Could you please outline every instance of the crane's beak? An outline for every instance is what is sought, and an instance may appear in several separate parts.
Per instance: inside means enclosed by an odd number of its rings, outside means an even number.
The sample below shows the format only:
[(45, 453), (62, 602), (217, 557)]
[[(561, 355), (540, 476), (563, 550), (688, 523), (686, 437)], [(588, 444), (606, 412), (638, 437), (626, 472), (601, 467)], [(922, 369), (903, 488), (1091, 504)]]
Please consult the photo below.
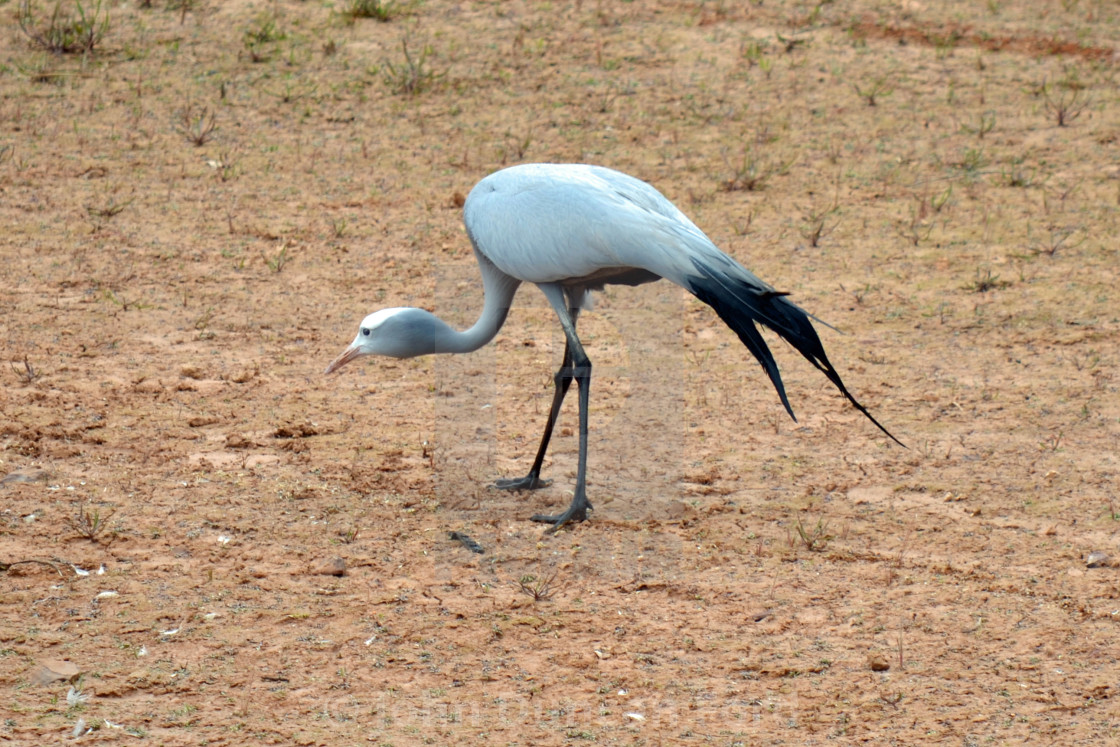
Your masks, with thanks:
[(361, 349), (356, 345), (351, 345), (340, 355), (329, 364), (324, 373), (330, 374), (361, 355)]

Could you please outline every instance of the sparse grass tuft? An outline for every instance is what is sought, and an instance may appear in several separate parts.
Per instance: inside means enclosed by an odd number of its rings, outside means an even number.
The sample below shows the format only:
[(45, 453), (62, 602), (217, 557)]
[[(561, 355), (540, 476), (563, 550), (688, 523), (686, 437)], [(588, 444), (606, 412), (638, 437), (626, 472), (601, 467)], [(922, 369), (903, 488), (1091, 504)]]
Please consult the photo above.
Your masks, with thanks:
[(1080, 117), (1092, 100), (1087, 91), (1087, 87), (1079, 78), (1075, 72), (1068, 72), (1065, 77), (1053, 84), (1049, 82), (1042, 85), (1041, 92), (1046, 109), (1055, 120), (1058, 127), (1065, 127)]
[(12, 369), (19, 379), (20, 383), (26, 386), (31, 384), (39, 377), (39, 373), (35, 369), (30, 362), (28, 356), (24, 355), (22, 362), (22, 368), (13, 362), (9, 363)]
[(800, 230), (801, 236), (807, 240), (812, 248), (818, 247), (821, 240), (835, 229), (839, 224), (839, 219), (831, 220), (832, 216), (839, 211), (839, 206), (834, 202), (826, 208), (811, 208), (803, 215), (803, 222)]
[(110, 29), (109, 9), (103, 8), (101, 0), (94, 0), (85, 4), (78, 0), (69, 3), (64, 0), (56, 0), (49, 15), (30, 0), (21, 0), (17, 12), (18, 23), (24, 34), (36, 45), (55, 54), (87, 54), (93, 52)]
[(994, 112), (990, 111), (986, 111), (979, 114), (975, 124), (961, 124), (961, 131), (971, 134), (975, 134), (979, 139), (983, 139), (985, 135), (989, 133), (994, 129), (996, 121), (996, 116)]
[(379, 69), (383, 79), (395, 94), (414, 96), (432, 88), (446, 76), (446, 72), (436, 72), (430, 69), (428, 59), (434, 53), (431, 45), (425, 44), (418, 56), (409, 51), (408, 39), (402, 39), (401, 44), (403, 60), (396, 63), (385, 59)]
[(86, 212), (89, 217), (93, 227), (94, 233), (99, 233), (104, 227), (107, 222), (121, 213), (131, 204), (132, 200), (126, 200), (122, 202), (118, 202), (115, 197), (110, 196), (108, 202), (101, 206), (93, 205), (86, 205)]
[[(815, 552), (823, 551), (835, 536), (828, 533), (828, 522), (820, 517), (812, 528), (806, 528), (799, 517), (794, 528), (803, 546), (810, 551)], [(791, 534), (789, 542), (791, 548), (794, 544)]]
[(987, 162), (983, 150), (979, 148), (975, 148), (967, 147), (962, 153), (960, 160), (951, 164), (955, 167), (961, 170), (965, 176), (971, 178), (979, 175), (982, 169), (986, 166)]
[(272, 43), (286, 39), (287, 35), (279, 26), (277, 18), (274, 14), (266, 13), (259, 16), (256, 24), (244, 32), (243, 43), (253, 63), (260, 63), (268, 61), (271, 56), (268, 48)]
[(556, 571), (546, 576), (539, 577), (532, 574), (523, 575), (518, 581), (518, 589), (523, 593), (533, 598), (534, 601), (541, 601), (546, 600), (552, 595), (553, 591), (552, 584), (556, 576)]
[(384, 23), (388, 22), (401, 13), (401, 5), (393, 0), (349, 0), (342, 9), (340, 14), (347, 23), (352, 24), (361, 19), (372, 19)]
[(116, 306), (120, 307), (121, 311), (138, 310), (143, 310), (152, 308), (152, 304), (140, 301), (133, 301), (120, 296), (107, 287), (102, 294), (102, 298)]
[(1050, 225), (1043, 241), (1032, 241), (1031, 251), (1036, 255), (1044, 255), (1052, 257), (1062, 250), (1069, 250), (1077, 247), (1086, 240), (1088, 236), (1083, 236), (1077, 241), (1069, 241), (1078, 233), (1079, 228), (1075, 226), (1058, 226)]
[(176, 130), (195, 146), (200, 147), (206, 144), (218, 130), (215, 114), (206, 107), (198, 107), (189, 101), (184, 108), (180, 110)]
[(929, 219), (929, 207), (925, 199), (920, 199), (915, 203), (910, 204), (908, 218), (897, 220), (895, 224), (895, 230), (898, 235), (903, 238), (912, 246), (917, 247), (921, 241), (928, 239), (933, 229), (933, 223)]
[(737, 160), (733, 161), (725, 150), (722, 155), (729, 172), (729, 177), (721, 182), (720, 189), (725, 192), (742, 191), (761, 191), (772, 176), (787, 174), (795, 161), (796, 157), (787, 162), (783, 162), (765, 159), (758, 155), (748, 146), (742, 152)]
[(992, 273), (990, 268), (981, 269), (979, 267), (976, 272), (976, 276), (973, 281), (965, 285), (963, 289), (978, 293), (982, 293), (994, 290), (1004, 289), (1011, 285), (1011, 281), (1000, 280), (999, 276)]
[(218, 158), (210, 162), (211, 167), (215, 170), (216, 175), (221, 182), (230, 182), (235, 180), (241, 175), (241, 151), (240, 146), (234, 145), (219, 152)]
[(276, 253), (271, 256), (265, 255), (262, 250), (262, 257), (270, 270), (275, 273), (279, 274), (291, 259), (287, 242), (284, 242)]
[(879, 99), (889, 96), (893, 91), (893, 86), (891, 83), (891, 74), (887, 73), (873, 78), (862, 86), (854, 83), (852, 85), (857, 95), (865, 101), (869, 107), (874, 107), (878, 105)]
[(97, 207), (90, 205), (86, 205), (87, 213), (92, 217), (104, 219), (108, 219), (120, 214), (131, 202), (130, 200), (120, 203), (116, 202), (115, 198), (111, 197), (109, 201), (104, 207)]
[[(101, 536), (106, 529), (109, 521), (115, 513), (111, 511), (104, 515), (97, 509), (86, 507), (80, 507), (76, 515), (68, 519), (69, 526), (81, 537), (102, 544), (106, 538)], [(107, 541), (111, 542), (115, 537), (115, 533), (110, 531)]]
[(1001, 179), (1007, 187), (1028, 188), (1039, 183), (1040, 168), (1033, 166), (1024, 166), (1025, 157), (1013, 157), (1009, 166), (1001, 169)]

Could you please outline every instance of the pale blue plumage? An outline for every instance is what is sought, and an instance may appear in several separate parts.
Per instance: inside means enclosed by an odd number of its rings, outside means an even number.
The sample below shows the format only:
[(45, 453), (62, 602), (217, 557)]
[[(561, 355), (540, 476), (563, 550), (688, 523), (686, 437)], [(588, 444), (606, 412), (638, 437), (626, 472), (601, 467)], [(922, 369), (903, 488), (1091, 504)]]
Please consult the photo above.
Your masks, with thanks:
[(327, 368), (328, 373), (361, 355), (372, 354), (406, 357), (435, 353), (472, 352), (492, 339), (503, 323), (520, 282), (532, 282), (542, 289), (557, 314), (567, 339), (564, 361), (556, 377), (556, 393), (538, 454), (527, 478), (498, 482), (501, 488), (538, 488), (548, 483), (539, 478), (543, 460), (562, 399), (573, 380), (580, 385), (580, 450), (575, 495), (567, 511), (559, 515), (532, 517), (556, 525), (584, 519), (590, 506), (585, 493), (588, 387), (591, 365), (574, 330), (580, 308), (585, 308), (589, 292), (609, 284), (635, 285), (664, 278), (684, 287), (713, 308), (761, 363), (788, 412), (793, 415), (775, 360), (755, 325), (761, 324), (774, 330), (828, 377), (842, 394), (888, 436), (897, 441), (850, 393), (829, 361), (807, 313), (716, 247), (698, 227), (653, 187), (631, 176), (601, 167), (577, 164), (527, 164), (498, 171), (478, 182), (464, 204), (464, 221), (480, 267), (485, 291), (484, 307), (477, 323), (459, 333), (425, 310), (388, 308), (367, 317), (352, 345)]

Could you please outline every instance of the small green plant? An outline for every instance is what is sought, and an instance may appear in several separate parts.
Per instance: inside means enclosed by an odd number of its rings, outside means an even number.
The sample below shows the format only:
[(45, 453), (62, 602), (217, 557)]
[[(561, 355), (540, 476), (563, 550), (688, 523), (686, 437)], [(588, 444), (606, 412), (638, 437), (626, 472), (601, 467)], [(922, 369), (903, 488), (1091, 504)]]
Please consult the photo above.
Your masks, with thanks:
[(1072, 249), (1078, 246), (1086, 240), (1087, 236), (1083, 236), (1077, 241), (1069, 243), (1071, 238), (1080, 230), (1075, 226), (1052, 226), (1048, 227), (1047, 236), (1041, 241), (1032, 241), (1031, 251), (1036, 255), (1054, 256), (1063, 249)]
[(94, 233), (99, 233), (104, 227), (107, 222), (118, 215), (126, 209), (133, 200), (128, 200), (121, 202), (117, 202), (116, 197), (110, 196), (109, 201), (102, 206), (86, 205), (86, 210), (92, 224)]
[(107, 204), (102, 207), (98, 207), (91, 205), (86, 206), (87, 213), (92, 218), (106, 220), (114, 217), (120, 214), (132, 201), (117, 202), (115, 198), (111, 196)]
[(102, 0), (94, 0), (85, 4), (78, 0), (69, 3), (64, 0), (56, 0), (48, 17), (33, 6), (32, 0), (21, 0), (17, 12), (19, 26), (25, 35), (38, 46), (55, 54), (91, 54), (109, 31), (110, 21), (108, 9), (102, 7)]
[(523, 134), (517, 134), (509, 130), (505, 134), (502, 144), (498, 147), (498, 156), (501, 163), (505, 164), (512, 158), (515, 162), (524, 160), (527, 152), (533, 141), (533, 136), (531, 128)]
[(924, 198), (910, 205), (908, 218), (897, 220), (895, 224), (896, 233), (901, 237), (907, 240), (910, 245), (917, 247), (921, 241), (928, 239), (933, 229), (933, 222), (928, 220), (930, 207)]
[[(833, 4), (834, 0), (818, 0), (814, 7), (803, 19), (798, 22), (798, 26), (809, 27), (813, 27), (817, 26), (826, 6)], [(784, 41), (779, 34), (778, 41)]]
[(566, 730), (565, 735), (567, 739), (573, 740), (577, 739), (591, 741), (597, 741), (594, 732), (585, 729), (581, 730), (572, 728)]
[[(187, 13), (195, 10), (198, 0), (167, 0), (167, 10), (178, 10), (180, 15), (179, 21), (181, 25), (185, 23), (185, 18)], [(152, 7), (149, 0), (147, 5), (141, 4), (141, 7)]]
[(40, 375), (34, 368), (30, 362), (28, 356), (24, 355), (22, 362), (22, 367), (18, 366), (14, 363), (9, 363), (12, 369), (19, 379), (21, 384), (26, 385), (32, 384)]
[(753, 67), (760, 64), (765, 58), (765, 48), (766, 42), (754, 39), (740, 43), (739, 56), (746, 62), (749, 67)]
[(865, 100), (868, 106), (873, 107), (877, 106), (879, 98), (884, 98), (893, 93), (893, 87), (891, 84), (891, 74), (886, 74), (874, 78), (863, 86), (852, 83), (853, 88), (859, 97)]
[(408, 38), (402, 38), (401, 45), (404, 60), (396, 63), (385, 59), (379, 69), (384, 81), (394, 93), (413, 96), (431, 88), (445, 76), (446, 72), (435, 72), (429, 68), (428, 59), (434, 53), (431, 45), (425, 43), (418, 56), (409, 51)]
[(246, 44), (265, 44), (283, 40), (287, 38), (286, 33), (280, 29), (275, 15), (266, 13), (258, 18), (256, 25), (245, 31), (245, 38)]
[[(103, 538), (98, 538), (106, 528), (109, 520), (113, 515), (112, 510), (103, 516), (97, 508), (80, 507), (75, 517), (68, 519), (69, 526), (81, 537), (99, 543), (103, 542)], [(115, 534), (110, 532), (109, 541), (111, 542)]]
[(286, 39), (288, 35), (279, 27), (276, 15), (266, 13), (259, 17), (256, 25), (246, 30), (242, 40), (251, 60), (255, 63), (266, 62), (271, 56), (268, 48), (272, 43)]
[(1043, 441), (1039, 445), (1039, 450), (1044, 451), (1056, 452), (1060, 449), (1063, 441), (1063, 433), (1060, 431), (1050, 435)]
[(954, 165), (969, 175), (976, 175), (986, 164), (986, 160), (982, 149), (978, 148), (966, 148), (962, 154), (961, 159)]
[(218, 130), (215, 114), (206, 107), (198, 107), (189, 101), (184, 108), (180, 110), (176, 130), (195, 146), (200, 147), (208, 142)]
[(819, 246), (820, 241), (837, 227), (839, 220), (831, 220), (831, 216), (838, 212), (839, 206), (834, 202), (826, 208), (810, 208), (803, 217), (803, 222), (800, 230), (801, 236), (808, 241), (811, 247), (815, 248)]
[(794, 527), (794, 529), (805, 548), (813, 552), (823, 551), (834, 537), (828, 533), (828, 523), (823, 518), (819, 518), (814, 526), (810, 529), (806, 528), (799, 517)]
[(110, 289), (104, 289), (102, 296), (104, 299), (117, 306), (123, 311), (136, 310), (143, 310), (152, 308), (152, 305), (148, 303), (129, 300), (118, 295)]
[(56, 56), (49, 53), (39, 55), (35, 55), (25, 61), (19, 61), (15, 62), (15, 68), (31, 82), (61, 86), (72, 73), (59, 69)]
[(285, 241), (277, 252), (270, 257), (262, 253), (263, 259), (270, 270), (275, 273), (280, 273), (290, 260), (289, 247)]
[(759, 60), (759, 68), (768, 80), (770, 78), (773, 68), (773, 59), (769, 57), (764, 57)]
[(950, 183), (942, 192), (929, 196), (929, 204), (934, 213), (941, 213), (950, 202), (953, 192), (953, 185)]
[(722, 155), (730, 174), (729, 178), (724, 180), (719, 187), (725, 192), (741, 191), (759, 191), (763, 189), (770, 178), (775, 175), (783, 175), (787, 174), (795, 161), (796, 157), (787, 162), (783, 162), (765, 159), (758, 155), (748, 146), (743, 150), (738, 159), (734, 161), (730, 158), (726, 149)]
[(1025, 157), (1014, 157), (1009, 166), (1001, 169), (1001, 179), (1008, 187), (1027, 188), (1033, 186), (1038, 182), (1039, 174), (1039, 168), (1034, 166), (1024, 166)]
[(938, 60), (942, 60), (953, 55), (953, 51), (959, 42), (961, 37), (960, 32), (954, 30), (949, 33), (944, 35), (938, 34), (932, 34), (928, 37), (935, 50), (935, 56)]
[(241, 151), (239, 146), (235, 145), (220, 152), (218, 158), (208, 163), (213, 167), (219, 180), (223, 182), (228, 182), (236, 180), (241, 175)]
[(341, 15), (346, 22), (352, 24), (361, 19), (373, 19), (383, 23), (387, 23), (400, 13), (400, 5), (393, 0), (349, 0), (342, 9)]
[(547, 600), (553, 594), (552, 584), (557, 574), (554, 571), (551, 575), (538, 577), (532, 574), (525, 574), (518, 581), (518, 589), (523, 593), (531, 597), (535, 601)]
[(1000, 280), (998, 275), (993, 274), (990, 268), (986, 268), (982, 269), (978, 268), (976, 272), (976, 278), (970, 283), (965, 285), (963, 289), (978, 293), (982, 293), (1005, 288), (1011, 285), (1010, 281)]
[(266, 94), (273, 96), (283, 103), (288, 104), (293, 103), (305, 98), (314, 96), (317, 91), (317, 86), (310, 84), (303, 84), (286, 76), (282, 87), (276, 90), (264, 90)]
[(976, 134), (979, 139), (983, 139), (983, 137), (994, 129), (996, 119), (995, 112), (987, 111), (980, 114), (978, 120), (975, 125), (961, 124), (961, 131), (971, 134)]
[(1091, 102), (1091, 98), (1087, 92), (1087, 86), (1081, 82), (1076, 73), (1070, 72), (1061, 80), (1053, 84), (1048, 82), (1042, 85), (1041, 92), (1046, 109), (1055, 119), (1058, 126), (1064, 128), (1081, 116)]

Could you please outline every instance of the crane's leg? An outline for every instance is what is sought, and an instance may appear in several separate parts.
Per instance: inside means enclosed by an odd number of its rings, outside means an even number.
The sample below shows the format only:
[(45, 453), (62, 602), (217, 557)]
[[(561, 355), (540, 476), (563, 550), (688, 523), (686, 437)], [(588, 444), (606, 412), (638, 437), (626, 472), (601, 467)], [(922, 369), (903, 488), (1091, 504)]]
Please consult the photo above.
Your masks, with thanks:
[[(532, 490), (548, 486), (553, 481), (539, 478), (550, 439), (564, 399), (573, 379), (571, 368), (571, 357), (570, 346), (566, 343), (561, 367), (554, 376), (555, 387), (554, 396), (542, 438), (533, 464), (527, 476), (522, 478), (500, 479), (493, 484), (496, 488), (509, 490)], [(572, 309), (573, 322), (578, 313), (578, 309)]]
[[(575, 324), (578, 308), (570, 311), (562, 286), (541, 283), (541, 288), (557, 313), (566, 337), (566, 348), (565, 361), (567, 365), (566, 382), (576, 381), (579, 392), (579, 445), (576, 483), (573, 498), (568, 508), (560, 514), (550, 515), (538, 514), (530, 518), (534, 521), (552, 524), (551, 533), (570, 522), (587, 520), (587, 511), (593, 508), (586, 496), (586, 477), (588, 430), (589, 384), (591, 373), (591, 363), (583, 348), (576, 332)], [(558, 410), (563, 397), (558, 387), (558, 396), (554, 402), (554, 412)], [(549, 431), (553, 423), (550, 417)]]

